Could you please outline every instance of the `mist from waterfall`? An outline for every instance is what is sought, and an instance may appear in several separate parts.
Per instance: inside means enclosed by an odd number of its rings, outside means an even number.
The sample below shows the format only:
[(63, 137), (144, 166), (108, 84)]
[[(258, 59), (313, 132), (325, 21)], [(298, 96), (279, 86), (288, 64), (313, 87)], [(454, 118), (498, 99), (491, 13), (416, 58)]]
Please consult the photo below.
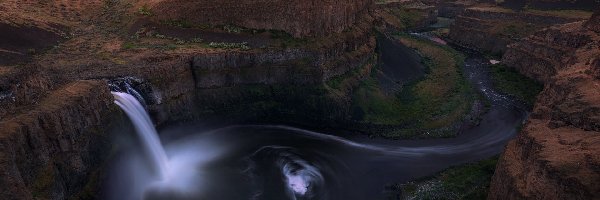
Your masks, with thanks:
[(161, 143), (156, 130), (147, 112), (137, 98), (127, 93), (116, 92), (112, 92), (115, 99), (115, 103), (125, 112), (132, 122), (137, 133), (142, 143), (147, 154), (154, 165), (160, 179), (164, 179), (168, 173), (168, 160), (164, 149)]
[[(361, 200), (366, 199), (386, 199), (397, 195), (394, 189), (389, 190), (389, 183), (400, 183), (431, 175), (448, 167), (491, 157), (501, 152), (507, 142), (517, 134), (517, 128), (528, 115), (520, 103), (493, 90), (488, 73), (481, 67), (490, 63), (482, 57), (465, 60), (465, 73), (468, 79), (491, 104), (488, 112), (482, 116), (478, 126), (463, 129), (458, 137), (429, 140), (386, 140), (366, 137), (349, 133), (344, 135), (328, 134), (280, 125), (235, 125), (223, 127), (197, 124), (177, 124), (160, 129), (164, 140), (162, 144), (139, 98), (143, 101), (153, 102), (147, 93), (132, 87), (130, 79), (117, 80), (111, 85), (111, 89), (128, 93), (114, 92), (115, 101), (130, 117), (143, 144), (142, 149), (129, 139), (119, 139), (126, 147), (115, 159), (107, 185), (107, 200), (208, 199), (231, 200), (247, 199), (256, 200), (287, 199), (291, 200), (326, 199)], [(157, 168), (162, 179), (156, 179), (156, 172), (150, 168)]]

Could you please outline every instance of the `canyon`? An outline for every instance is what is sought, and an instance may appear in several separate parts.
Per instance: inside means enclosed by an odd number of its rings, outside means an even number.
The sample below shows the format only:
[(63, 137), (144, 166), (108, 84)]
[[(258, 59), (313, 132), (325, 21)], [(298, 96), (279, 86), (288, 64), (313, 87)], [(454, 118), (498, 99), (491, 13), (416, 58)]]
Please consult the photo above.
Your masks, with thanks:
[(576, 22), (552, 27), (538, 32), (517, 43), (510, 45), (502, 60), (508, 66), (514, 67), (522, 73), (545, 83), (544, 91), (539, 95), (533, 112), (518, 138), (510, 143), (501, 159), (492, 183), (490, 194), (492, 199), (538, 198), (545, 199), (597, 199), (600, 188), (594, 182), (599, 179), (598, 167), (600, 163), (597, 146), (600, 120), (597, 115), (600, 104), (598, 100), (600, 93), (598, 89), (600, 83), (598, 74), (600, 55), (598, 30), (596, 28), (599, 11), (587, 22)]
[[(453, 18), (447, 34), (448, 41), (460, 46), (501, 57), (501, 64), (544, 84), (544, 89), (538, 96), (532, 112), (515, 139), (509, 142), (499, 160), (489, 191), (488, 199), (597, 199), (600, 189), (595, 183), (599, 180), (600, 155), (597, 146), (600, 127), (600, 10), (592, 14), (588, 11), (563, 12), (531, 9), (522, 11), (500, 6), (490, 1), (421, 1), (325, 0), (295, 1), (287, 0), (265, 1), (188, 1), (153, 0), (34, 1), (0, 0), (0, 150), (0, 199), (99, 199), (103, 198), (101, 182), (107, 164), (120, 148), (113, 140), (133, 129), (115, 103), (109, 85), (129, 85), (141, 92), (148, 112), (158, 127), (185, 122), (218, 121), (224, 125), (243, 123), (289, 124), (320, 130), (342, 130), (346, 132), (358, 132), (376, 137), (406, 128), (395, 124), (378, 124), (358, 117), (356, 95), (379, 68), (381, 57), (379, 37), (387, 31), (414, 31), (426, 29), (440, 17)], [(578, 8), (590, 6), (584, 2), (527, 0), (532, 8), (561, 7)], [(397, 40), (416, 50), (419, 44), (404, 36)], [(449, 124), (460, 126), (463, 118), (474, 117), (461, 112), (457, 122), (450, 120)], [(422, 129), (423, 134), (438, 129)]]
[[(578, 13), (577, 12), (561, 15), (555, 14), (550, 11), (528, 11), (516, 12), (510, 9), (505, 8), (481, 6), (474, 6), (466, 9), (461, 14), (456, 17), (456, 22), (450, 30), (449, 38), (454, 42), (463, 46), (476, 49), (482, 51), (495, 55), (502, 55), (506, 50), (506, 46), (518, 41), (519, 39), (527, 36), (540, 29), (554, 25), (585, 20), (590, 17), (586, 12)], [(462, 34), (467, 31), (471, 34)]]

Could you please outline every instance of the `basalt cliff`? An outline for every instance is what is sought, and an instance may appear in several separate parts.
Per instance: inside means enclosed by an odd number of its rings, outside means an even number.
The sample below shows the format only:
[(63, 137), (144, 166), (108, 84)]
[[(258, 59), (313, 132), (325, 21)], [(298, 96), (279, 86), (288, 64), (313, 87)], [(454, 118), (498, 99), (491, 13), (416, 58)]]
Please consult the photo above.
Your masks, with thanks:
[(160, 14), (156, 16), (157, 19), (165, 21), (175, 20), (180, 21), (186, 21), (197, 24), (222, 25), (228, 24), (255, 29), (273, 29), (285, 31), (297, 37), (304, 36), (320, 36), (334, 33), (338, 33), (354, 25), (355, 21), (367, 13), (373, 0), (344, 0), (340, 1), (328, 0), (291, 1), (287, 0), (265, 1), (247, 1), (225, 0), (218, 3), (209, 0), (193, 1), (179, 1), (163, 0), (161, 1), (151, 2), (148, 6), (150, 9)]
[(112, 135), (121, 133), (110, 128), (116, 126), (123, 127), (124, 115), (114, 104), (109, 85), (128, 84), (143, 92), (147, 100), (147, 107), (156, 123), (213, 118), (227, 119), (232, 122), (269, 120), (302, 123), (342, 119), (348, 117), (351, 81), (332, 92), (326, 92), (325, 82), (338, 76), (348, 80), (362, 79), (375, 62), (375, 36), (372, 30), (372, 1), (189, 1), (176, 3), (171, 1), (26, 1), (8, 0), (0, 2), (0, 167), (1, 199), (31, 199), (100, 198), (98, 181), (105, 161), (113, 152)]
[(502, 55), (506, 50), (507, 45), (514, 43), (538, 30), (554, 25), (580, 21), (590, 17), (586, 12), (561, 13), (556, 11), (529, 10), (521, 11), (516, 11), (508, 8), (485, 5), (477, 5), (465, 9), (455, 18), (455, 22), (450, 29), (449, 38), (455, 43), (470, 48), (494, 55)]
[[(598, 186), (600, 162), (599, 152), (600, 112), (600, 12), (592, 16), (578, 12), (573, 15), (541, 11), (521, 11), (485, 4), (493, 1), (449, 1), (297, 0), (233, 0), (211, 1), (138, 0), (40, 1), (0, 0), (0, 186), (0, 199), (102, 199), (99, 183), (107, 160), (119, 149), (111, 139), (129, 125), (123, 113), (114, 105), (110, 90), (126, 84), (142, 92), (149, 112), (156, 125), (199, 120), (218, 120), (227, 123), (283, 123), (315, 128), (334, 128), (360, 130), (353, 116), (353, 92), (362, 81), (369, 78), (379, 62), (377, 35), (375, 29), (422, 30), (442, 16), (455, 18), (455, 24), (450, 29), (449, 38), (457, 44), (487, 52), (503, 54), (502, 63), (545, 84), (529, 120), (518, 137), (508, 145), (497, 168), (489, 195), (491, 199), (564, 199), (569, 198), (596, 199), (600, 193)], [(532, 0), (528, 4), (542, 7), (546, 1)]]
[(545, 88), (538, 98), (533, 112), (517, 138), (509, 143), (498, 164), (489, 195), (491, 199), (599, 199), (600, 189), (597, 183), (600, 178), (600, 159), (598, 145), (600, 141), (600, 72), (600, 32), (598, 28), (599, 12), (594, 15), (590, 20), (555, 26), (539, 31), (519, 42), (509, 45), (502, 60), (507, 66), (515, 68), (522, 73), (545, 83)]

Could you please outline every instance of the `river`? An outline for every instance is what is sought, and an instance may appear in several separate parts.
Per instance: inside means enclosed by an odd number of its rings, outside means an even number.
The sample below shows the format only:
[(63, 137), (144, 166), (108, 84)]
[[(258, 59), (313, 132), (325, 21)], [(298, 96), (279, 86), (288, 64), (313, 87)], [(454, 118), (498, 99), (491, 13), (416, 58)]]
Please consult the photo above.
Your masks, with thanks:
[[(476, 53), (464, 52), (468, 55), (463, 70), (464, 74), (468, 80), (491, 104), (488, 111), (482, 115), (479, 126), (464, 128), (456, 138), (420, 140), (390, 140), (369, 138), (361, 135), (346, 134), (333, 131), (322, 133), (279, 125), (247, 125), (231, 126), (215, 129), (207, 129), (200, 125), (174, 125), (160, 130), (169, 167), (165, 180), (157, 180), (152, 175), (152, 163), (143, 160), (143, 154), (134, 149), (118, 157), (107, 181), (107, 199), (199, 199), (220, 200), (259, 199), (272, 200), (295, 199), (317, 199), (350, 200), (385, 199), (386, 195), (385, 185), (399, 183), (430, 175), (449, 167), (491, 157), (500, 153), (508, 141), (514, 137), (518, 128), (528, 116), (527, 108), (511, 98), (493, 90), (489, 72), (489, 61)], [(400, 60), (394, 58), (394, 53), (406, 53), (406, 49), (396, 52), (399, 44), (386, 44), (383, 57), (394, 62), (383, 63), (384, 67), (395, 72), (409, 71), (415, 74), (423, 73), (422, 65), (412, 69), (398, 69)], [(411, 59), (415, 57), (413, 52), (398, 57)], [(390, 81), (391, 89), (396, 81)], [(393, 75), (401, 73), (385, 73)]]

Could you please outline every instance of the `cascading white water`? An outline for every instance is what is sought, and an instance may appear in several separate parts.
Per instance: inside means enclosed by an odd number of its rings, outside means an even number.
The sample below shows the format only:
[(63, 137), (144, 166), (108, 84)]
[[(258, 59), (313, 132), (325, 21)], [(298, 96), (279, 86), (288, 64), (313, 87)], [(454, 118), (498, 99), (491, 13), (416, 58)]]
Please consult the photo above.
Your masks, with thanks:
[(127, 93), (116, 92), (112, 92), (116, 104), (123, 109), (132, 122), (138, 134), (141, 139), (145, 149), (151, 160), (158, 172), (159, 177), (163, 179), (167, 176), (168, 170), (168, 160), (164, 149), (161, 143), (156, 130), (148, 114), (142, 105), (137, 99), (137, 98)]

